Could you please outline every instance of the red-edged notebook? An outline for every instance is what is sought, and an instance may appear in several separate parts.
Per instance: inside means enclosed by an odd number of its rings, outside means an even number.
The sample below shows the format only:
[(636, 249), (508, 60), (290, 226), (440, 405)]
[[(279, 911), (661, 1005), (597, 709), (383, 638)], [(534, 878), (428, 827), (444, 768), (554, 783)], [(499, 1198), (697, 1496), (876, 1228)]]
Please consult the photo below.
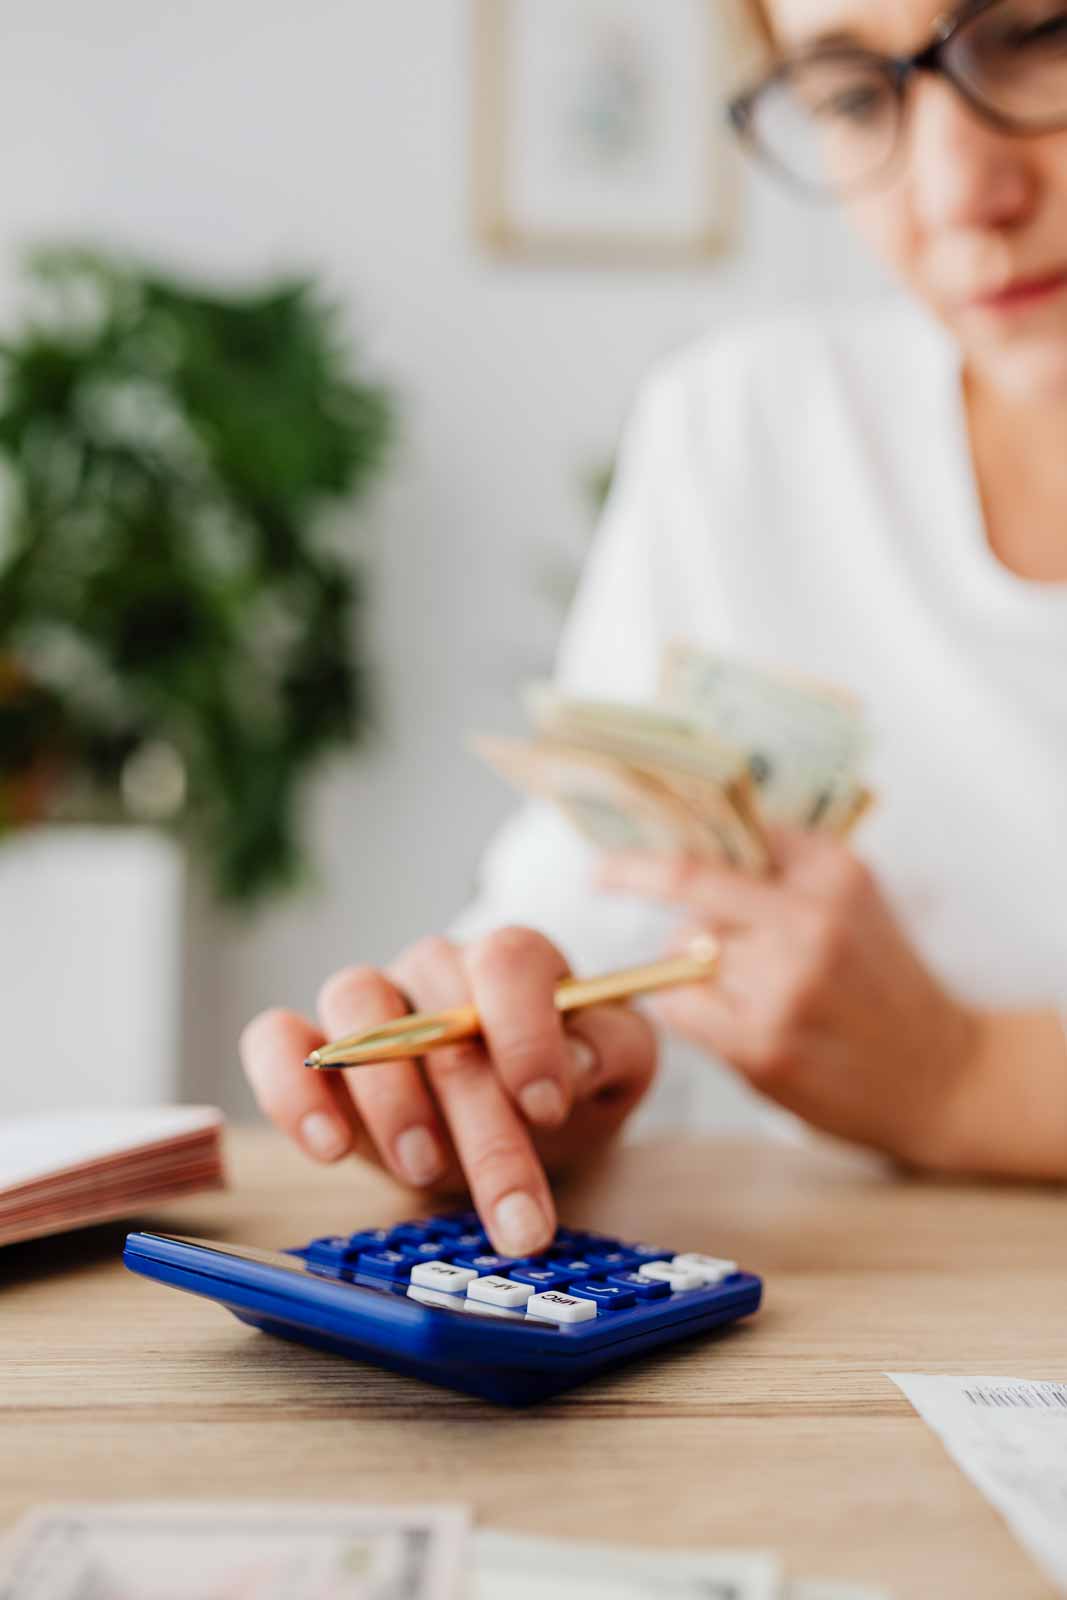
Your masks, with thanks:
[(95, 1110), (0, 1120), (0, 1245), (63, 1231), (135, 1213), (145, 1207), (197, 1190), (224, 1186), (221, 1150), (222, 1114), (210, 1106)]

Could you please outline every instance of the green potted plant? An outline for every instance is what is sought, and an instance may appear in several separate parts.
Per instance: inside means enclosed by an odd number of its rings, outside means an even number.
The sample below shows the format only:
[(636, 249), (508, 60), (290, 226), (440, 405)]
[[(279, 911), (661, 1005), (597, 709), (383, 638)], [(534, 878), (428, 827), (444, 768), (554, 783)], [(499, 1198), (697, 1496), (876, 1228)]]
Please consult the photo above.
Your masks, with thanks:
[(317, 766), (364, 735), (370, 718), (368, 667), (356, 643), (362, 586), (340, 510), (366, 491), (382, 468), (393, 427), (393, 407), (382, 386), (356, 377), (333, 312), (311, 281), (291, 278), (240, 292), (211, 290), (152, 268), (84, 250), (49, 248), (29, 260), (29, 310), (0, 347), (0, 874), (19, 851), (116, 825), (171, 831), (199, 855), (224, 901), (248, 907), (295, 879), (304, 864), (299, 821), (301, 795)]

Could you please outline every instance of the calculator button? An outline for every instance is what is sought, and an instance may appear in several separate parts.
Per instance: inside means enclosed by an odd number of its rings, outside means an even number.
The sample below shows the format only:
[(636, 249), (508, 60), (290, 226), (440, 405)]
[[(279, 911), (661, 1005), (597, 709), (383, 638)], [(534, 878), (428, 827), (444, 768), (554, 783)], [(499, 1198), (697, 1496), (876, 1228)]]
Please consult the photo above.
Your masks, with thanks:
[(668, 1297), (671, 1289), (670, 1283), (643, 1277), (638, 1271), (629, 1271), (610, 1275), (608, 1282), (633, 1292), (639, 1301), (648, 1302)]
[(589, 1241), (589, 1235), (582, 1231), (560, 1226), (557, 1230), (553, 1239), (551, 1248), (555, 1251), (566, 1251), (573, 1255), (578, 1255)]
[(624, 1247), (619, 1239), (594, 1232), (582, 1230), (573, 1233), (571, 1242), (577, 1247), (576, 1253), (580, 1253), (584, 1256), (591, 1252), (601, 1253), (616, 1250)]
[(482, 1230), (468, 1231), (448, 1239), (448, 1253), (467, 1253), (477, 1255), (491, 1253), (490, 1243), (488, 1237)]
[(313, 1240), (305, 1247), (302, 1253), (309, 1264), (337, 1268), (343, 1265), (351, 1258), (352, 1253), (348, 1238), (337, 1236), (325, 1236)]
[(579, 1297), (592, 1299), (602, 1309), (611, 1310), (622, 1309), (632, 1306), (636, 1303), (636, 1295), (631, 1287), (603, 1282), (580, 1282), (572, 1283), (568, 1292)]
[(535, 1291), (531, 1285), (515, 1281), (500, 1275), (490, 1275), (474, 1279), (467, 1286), (467, 1296), (469, 1300), (509, 1309), (524, 1307)]
[(494, 1317), (505, 1320), (520, 1321), (524, 1320), (524, 1306), (517, 1309), (496, 1305), (487, 1302), (468, 1298), (458, 1302), (467, 1313), (487, 1317)]
[(394, 1247), (398, 1252), (406, 1257), (409, 1261), (432, 1260), (441, 1259), (442, 1255), (448, 1253), (445, 1249), (445, 1241), (437, 1240), (432, 1240), (419, 1244), (415, 1244), (398, 1242)]
[(429, 1218), (427, 1225), (440, 1235), (452, 1237), (478, 1230), (480, 1225), (477, 1213), (470, 1211), (461, 1213), (440, 1215)]
[(468, 1284), (477, 1277), (477, 1273), (472, 1269), (438, 1261), (420, 1262), (411, 1267), (411, 1282), (417, 1286), (441, 1290), (457, 1295), (462, 1295)]
[(673, 1291), (693, 1289), (704, 1286), (704, 1280), (699, 1273), (690, 1269), (677, 1267), (671, 1262), (663, 1260), (644, 1264), (638, 1270), (640, 1275), (653, 1280), (666, 1282)]
[(563, 1253), (558, 1255), (553, 1253), (546, 1264), (573, 1277), (588, 1277), (593, 1273), (594, 1269), (588, 1260)]
[(431, 1289), (408, 1283), (407, 1296), (423, 1305), (439, 1307), (452, 1311), (465, 1312), (468, 1304), (461, 1296), (438, 1289)]
[(693, 1252), (676, 1255), (673, 1259), (673, 1265), (677, 1268), (699, 1273), (705, 1285), (713, 1285), (738, 1272), (738, 1264), (734, 1261)]
[(402, 1279), (407, 1278), (412, 1266), (411, 1257), (399, 1251), (390, 1249), (383, 1249), (376, 1251), (364, 1251), (358, 1256), (357, 1268), (361, 1273), (392, 1279)]
[(626, 1252), (637, 1259), (639, 1263), (648, 1260), (671, 1259), (672, 1252), (655, 1245), (640, 1242), (621, 1246)]
[(459, 1266), (472, 1269), (471, 1276), (482, 1276), (507, 1272), (514, 1264), (513, 1258), (507, 1258), (491, 1253), (463, 1253), (445, 1249), (444, 1254), (450, 1257)]
[(621, 1271), (639, 1263), (639, 1259), (625, 1249), (606, 1249), (598, 1247), (586, 1249), (583, 1255), (595, 1272), (605, 1273)]
[(348, 1247), (353, 1254), (357, 1254), (364, 1250), (373, 1251), (382, 1247), (388, 1247), (393, 1231), (385, 1228), (356, 1232), (349, 1236)]
[(558, 1289), (532, 1295), (527, 1303), (526, 1314), (528, 1318), (536, 1318), (563, 1324), (576, 1323), (597, 1318), (597, 1306), (593, 1300), (564, 1293)]
[(428, 1223), (407, 1223), (394, 1228), (389, 1235), (389, 1243), (391, 1247), (398, 1247), (402, 1245), (418, 1245), (433, 1240), (439, 1241), (442, 1235)]
[(555, 1266), (527, 1266), (518, 1264), (511, 1268), (509, 1276), (518, 1283), (529, 1285), (540, 1291), (566, 1288), (572, 1280), (573, 1275), (559, 1269)]

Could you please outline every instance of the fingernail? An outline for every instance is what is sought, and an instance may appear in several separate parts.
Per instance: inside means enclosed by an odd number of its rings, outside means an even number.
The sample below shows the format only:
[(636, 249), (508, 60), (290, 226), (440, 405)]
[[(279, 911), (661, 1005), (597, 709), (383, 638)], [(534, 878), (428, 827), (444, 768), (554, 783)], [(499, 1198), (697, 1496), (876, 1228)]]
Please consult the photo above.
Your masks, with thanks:
[(436, 1138), (426, 1126), (415, 1126), (409, 1128), (399, 1135), (395, 1145), (397, 1161), (407, 1181), (418, 1188), (434, 1181), (443, 1172), (445, 1163), (444, 1156)]
[(544, 1247), (550, 1236), (548, 1222), (538, 1203), (527, 1193), (516, 1191), (508, 1195), (497, 1204), (494, 1213), (494, 1242), (503, 1254), (511, 1256), (523, 1256)]
[(524, 1113), (531, 1122), (547, 1126), (558, 1126), (566, 1117), (566, 1101), (559, 1085), (554, 1079), (544, 1078), (526, 1085), (519, 1093), (518, 1099)]
[(587, 1041), (578, 1037), (572, 1037), (568, 1042), (575, 1076), (576, 1086), (580, 1088), (582, 1084), (595, 1077), (598, 1066), (598, 1058), (596, 1053)]
[(350, 1138), (348, 1130), (343, 1124), (320, 1110), (306, 1115), (301, 1122), (299, 1131), (301, 1142), (312, 1156), (323, 1161), (333, 1161), (339, 1159), (350, 1148)]

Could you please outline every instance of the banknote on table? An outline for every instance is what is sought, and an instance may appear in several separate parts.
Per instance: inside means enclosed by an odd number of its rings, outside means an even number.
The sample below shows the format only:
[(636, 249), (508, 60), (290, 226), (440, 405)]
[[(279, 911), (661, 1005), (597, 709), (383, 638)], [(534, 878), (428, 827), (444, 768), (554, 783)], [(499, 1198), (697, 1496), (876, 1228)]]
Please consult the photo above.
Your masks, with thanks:
[(477, 1532), (473, 1540), (474, 1560), (463, 1600), (542, 1600), (547, 1593), (555, 1600), (782, 1600), (783, 1569), (777, 1558), (767, 1552), (685, 1551), (528, 1537), (492, 1532)]
[(679, 640), (668, 647), (663, 660), (659, 698), (663, 706), (679, 716), (690, 718), (725, 744), (745, 750), (757, 789), (761, 814), (769, 823), (817, 829), (845, 836), (869, 807), (872, 798), (858, 774), (870, 742), (861, 703), (846, 691), (792, 674), (759, 668)]
[(463, 1594), (464, 1600), (542, 1600), (546, 1592), (555, 1600), (889, 1600), (885, 1593), (844, 1583), (788, 1581), (779, 1557), (764, 1551), (680, 1550), (537, 1538), (493, 1532), (479, 1532), (474, 1535), (472, 1568)]
[(20, 1523), (0, 1554), (0, 1600), (456, 1600), (467, 1550), (468, 1517), (464, 1508), (452, 1506), (317, 1505), (244, 1503), (88, 1502), (39, 1507)]

